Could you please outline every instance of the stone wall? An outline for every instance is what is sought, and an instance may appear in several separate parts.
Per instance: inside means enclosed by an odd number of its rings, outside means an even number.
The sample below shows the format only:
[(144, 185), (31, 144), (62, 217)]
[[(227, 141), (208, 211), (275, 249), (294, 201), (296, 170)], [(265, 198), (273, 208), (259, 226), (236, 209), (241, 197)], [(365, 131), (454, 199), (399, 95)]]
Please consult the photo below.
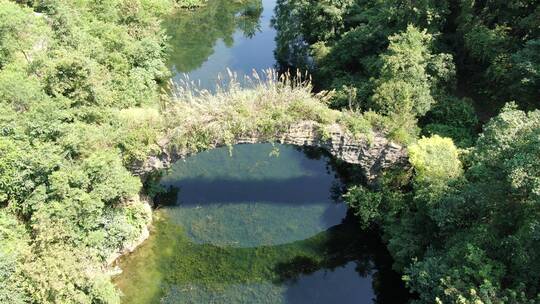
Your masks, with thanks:
[[(369, 184), (374, 182), (380, 175), (383, 170), (395, 165), (407, 165), (407, 151), (403, 146), (393, 143), (380, 133), (374, 133), (371, 137), (356, 138), (340, 125), (335, 124), (326, 128), (326, 136), (322, 136), (320, 129), (315, 122), (305, 121), (290, 126), (287, 131), (277, 134), (271, 138), (263, 137), (253, 134), (234, 139), (233, 144), (248, 144), (272, 142), (291, 145), (323, 148), (336, 158), (348, 163), (358, 165), (363, 172)], [(159, 142), (162, 152), (158, 155), (150, 157), (146, 162), (133, 170), (136, 174), (141, 175), (157, 170), (168, 168), (176, 161), (193, 154), (193, 152), (175, 150), (170, 143), (171, 139), (164, 137)], [(220, 147), (226, 144), (218, 142), (212, 145), (209, 149)]]

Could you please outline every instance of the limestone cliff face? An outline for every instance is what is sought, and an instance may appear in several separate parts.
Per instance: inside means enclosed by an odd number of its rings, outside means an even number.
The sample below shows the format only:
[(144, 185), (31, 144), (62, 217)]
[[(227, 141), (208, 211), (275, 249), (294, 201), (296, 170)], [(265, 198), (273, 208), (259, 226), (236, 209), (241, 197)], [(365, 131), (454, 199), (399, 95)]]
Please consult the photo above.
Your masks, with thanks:
[[(356, 138), (337, 123), (325, 128), (324, 136), (316, 123), (311, 121), (305, 121), (290, 126), (284, 131), (270, 138), (252, 134), (234, 139), (233, 144), (248, 144), (272, 142), (291, 145), (323, 148), (336, 158), (348, 163), (358, 165), (363, 172), (368, 182), (372, 183), (378, 178), (383, 170), (395, 165), (407, 165), (407, 152), (405, 148), (388, 140), (381, 133), (375, 133), (369, 137)], [(158, 155), (150, 157), (145, 163), (133, 169), (135, 174), (142, 175), (157, 170), (168, 168), (176, 161), (195, 153), (191, 151), (182, 151), (174, 148), (170, 139), (165, 137), (161, 139), (159, 143), (162, 152)], [(217, 142), (211, 145), (208, 149), (224, 146), (225, 142)]]

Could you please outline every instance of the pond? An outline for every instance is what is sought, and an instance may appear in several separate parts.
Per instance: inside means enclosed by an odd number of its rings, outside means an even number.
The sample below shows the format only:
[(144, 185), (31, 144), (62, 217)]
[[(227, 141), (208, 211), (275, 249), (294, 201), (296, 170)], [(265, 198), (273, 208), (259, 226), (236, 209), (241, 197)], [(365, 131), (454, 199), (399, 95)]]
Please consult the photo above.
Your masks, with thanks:
[(151, 236), (136, 252), (121, 259), (120, 265), (124, 272), (114, 280), (124, 294), (124, 303), (319, 303), (403, 303), (404, 290), (398, 275), (391, 270), (391, 260), (376, 234), (362, 231), (354, 217), (348, 214), (346, 206), (339, 198), (342, 185), (328, 157), (316, 151), (304, 151), (292, 146), (258, 144), (235, 146), (232, 150), (222, 148), (200, 153), (176, 164), (162, 180), (162, 185), (173, 190), (178, 196), (172, 204), (157, 209)]

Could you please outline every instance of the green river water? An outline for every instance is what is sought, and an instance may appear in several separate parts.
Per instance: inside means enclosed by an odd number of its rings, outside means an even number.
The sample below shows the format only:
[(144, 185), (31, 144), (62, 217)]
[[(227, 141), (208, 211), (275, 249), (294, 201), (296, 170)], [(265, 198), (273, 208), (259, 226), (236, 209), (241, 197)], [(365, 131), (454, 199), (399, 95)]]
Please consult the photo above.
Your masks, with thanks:
[(176, 200), (157, 209), (151, 236), (135, 253), (122, 258), (120, 265), (124, 271), (115, 281), (123, 292), (125, 303), (370, 303), (398, 303), (402, 291), (398, 276), (390, 270), (387, 254), (374, 233), (362, 232), (355, 218), (347, 214), (346, 205), (339, 200), (341, 184), (327, 157), (315, 153), (307, 154), (292, 146), (259, 144), (235, 146), (233, 150), (222, 148), (200, 153), (176, 164), (161, 182), (163, 186), (171, 188), (177, 195)]

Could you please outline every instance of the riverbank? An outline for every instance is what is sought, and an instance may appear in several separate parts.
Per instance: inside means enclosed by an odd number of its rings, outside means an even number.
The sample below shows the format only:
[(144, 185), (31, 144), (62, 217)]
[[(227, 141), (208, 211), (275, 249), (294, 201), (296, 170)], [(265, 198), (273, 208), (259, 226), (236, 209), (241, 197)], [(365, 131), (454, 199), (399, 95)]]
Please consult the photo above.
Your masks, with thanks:
[(110, 254), (105, 263), (108, 270), (107, 272), (111, 275), (116, 275), (121, 273), (121, 269), (118, 268), (117, 263), (120, 258), (125, 255), (132, 253), (148, 239), (150, 235), (150, 230), (153, 220), (153, 212), (152, 205), (150, 201), (150, 198), (144, 195), (139, 195), (138, 199), (127, 202), (127, 206), (140, 205), (138, 208), (142, 208), (144, 212), (146, 220), (142, 225), (141, 230), (138, 237), (125, 243), (116, 251)]

